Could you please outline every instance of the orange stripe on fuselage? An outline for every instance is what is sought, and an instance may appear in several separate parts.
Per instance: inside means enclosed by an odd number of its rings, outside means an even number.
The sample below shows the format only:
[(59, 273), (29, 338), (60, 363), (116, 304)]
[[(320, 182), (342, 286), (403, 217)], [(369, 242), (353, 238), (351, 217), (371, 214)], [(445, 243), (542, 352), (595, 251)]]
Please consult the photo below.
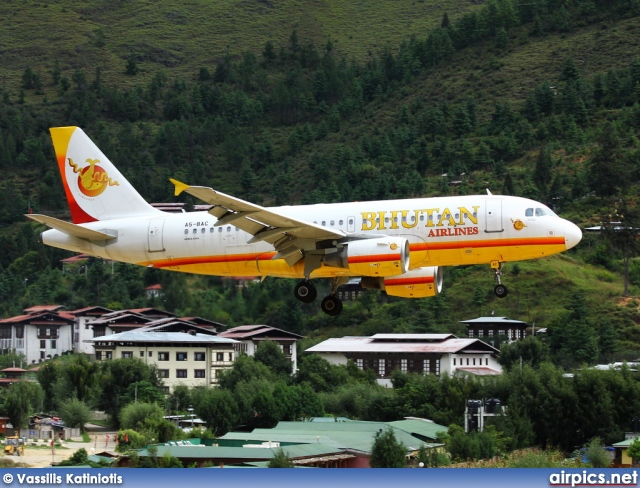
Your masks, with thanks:
[(564, 237), (543, 237), (541, 238), (523, 238), (499, 240), (450, 241), (438, 242), (431, 241), (424, 243), (410, 244), (410, 251), (426, 251), (445, 250), (469, 248), (509, 247), (526, 246), (553, 245), (564, 245), (565, 241)]

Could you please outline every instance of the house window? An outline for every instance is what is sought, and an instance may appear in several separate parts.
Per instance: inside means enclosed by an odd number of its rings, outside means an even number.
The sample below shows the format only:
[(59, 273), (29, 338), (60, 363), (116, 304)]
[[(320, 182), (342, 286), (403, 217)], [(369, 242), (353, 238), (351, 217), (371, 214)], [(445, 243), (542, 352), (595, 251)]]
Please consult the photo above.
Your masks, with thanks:
[(133, 352), (131, 351), (122, 351), (121, 356), (123, 359), (128, 358), (132, 358), (133, 356)]
[(159, 369), (158, 372), (158, 377), (161, 378), (169, 378), (169, 370), (167, 369)]
[(488, 365), (488, 358), (485, 358), (485, 365), (489, 366)]
[(233, 360), (233, 353), (231, 352), (229, 353), (228, 354), (228, 361), (232, 362)]
[(453, 365), (456, 366), (456, 359), (454, 356), (453, 361)]
[(144, 351), (142, 350), (138, 353), (140, 353), (140, 357), (143, 358), (144, 356)]
[(400, 363), (401, 369), (401, 371), (406, 373), (407, 371), (407, 359), (401, 359), (401, 365)]
[(468, 334), (469, 337), (474, 337), (474, 331), (471, 329), (469, 329)]
[(466, 365), (469, 366), (469, 358), (466, 358)]
[(105, 358), (108, 359), (112, 359), (113, 357), (113, 353), (112, 351), (109, 351), (105, 352)]
[(491, 328), (488, 332), (488, 336), (491, 337), (495, 336), (494, 335), (494, 330), (492, 329)]
[(179, 369), (177, 370), (176, 371), (176, 377), (179, 378), (187, 378), (187, 370), (185, 369)]
[(385, 359), (380, 359), (378, 362), (378, 372), (380, 376), (384, 376), (385, 374)]
[(205, 370), (203, 369), (197, 369), (195, 370), (194, 371), (194, 377), (197, 378), (205, 378)]
[(169, 361), (169, 352), (158, 352), (158, 361)]
[(51, 349), (56, 349), (57, 347), (57, 341), (54, 339), (52, 339), (50, 345), (51, 345)]
[(194, 360), (197, 361), (205, 361), (205, 353), (203, 352), (195, 352), (194, 355)]
[(356, 364), (359, 370), (363, 370), (363, 359), (361, 358), (357, 359), (356, 360)]
[(292, 345), (290, 344), (283, 344), (282, 347), (283, 353), (287, 356), (291, 356), (292, 352)]
[(483, 337), (483, 336), (484, 331), (483, 330), (479, 330), (478, 333), (478, 337)]
[(40, 349), (45, 349), (46, 347), (46, 340), (40, 340)]
[(217, 352), (216, 355), (216, 361), (220, 361), (218, 362), (224, 361), (224, 353), (222, 352)]
[(187, 352), (176, 352), (176, 361), (187, 361)]
[(473, 364), (475, 367), (476, 363), (476, 358), (473, 358)]
[(102, 352), (100, 351), (96, 351), (96, 360), (102, 360)]
[(40, 357), (41, 361), (43, 359), (45, 359), (45, 351), (40, 351)]
[(430, 361), (425, 359), (424, 361), (423, 359), (423, 371), (425, 374), (429, 374), (430, 372)]
[(150, 359), (153, 355), (152, 351), (148, 351), (148, 357), (150, 357)]

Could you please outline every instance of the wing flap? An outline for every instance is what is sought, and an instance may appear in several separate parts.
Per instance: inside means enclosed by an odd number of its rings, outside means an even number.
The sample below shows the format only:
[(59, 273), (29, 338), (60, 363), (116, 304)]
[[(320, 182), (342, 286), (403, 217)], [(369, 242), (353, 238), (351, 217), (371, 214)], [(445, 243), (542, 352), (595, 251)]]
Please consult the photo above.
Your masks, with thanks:
[(98, 231), (86, 228), (76, 224), (71, 223), (47, 216), (38, 214), (26, 214), (25, 216), (33, 220), (64, 233), (72, 236), (91, 241), (100, 241), (113, 239), (117, 237), (117, 232), (110, 233), (109, 231)]
[(341, 238), (345, 236), (343, 232), (296, 219), (260, 206), (225, 194), (206, 187), (190, 186), (173, 179), (171, 181), (175, 186), (175, 195), (185, 192), (197, 198), (214, 206), (209, 213), (220, 219), (220, 226), (229, 223), (254, 236), (252, 242), (259, 240), (274, 244), (286, 238), (294, 238), (320, 240)]

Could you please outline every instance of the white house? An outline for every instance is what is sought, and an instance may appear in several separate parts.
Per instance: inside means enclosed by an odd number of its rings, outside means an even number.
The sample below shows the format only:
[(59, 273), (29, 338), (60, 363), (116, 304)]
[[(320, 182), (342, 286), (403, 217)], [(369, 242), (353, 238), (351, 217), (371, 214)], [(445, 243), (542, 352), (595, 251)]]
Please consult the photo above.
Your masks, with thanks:
[(238, 341), (231, 339), (193, 331), (183, 332), (162, 332), (162, 327), (156, 326), (88, 339), (94, 346), (97, 361), (136, 357), (148, 364), (155, 366), (164, 383), (167, 393), (180, 384), (191, 387), (202, 386), (215, 386), (218, 382), (218, 377), (221, 371), (231, 368), (236, 357), (235, 347)]
[(316, 353), (334, 365), (346, 364), (350, 359), (362, 370), (372, 370), (376, 372), (378, 384), (391, 387), (391, 373), (396, 369), (409, 373), (429, 374), (440, 375), (444, 373), (453, 374), (492, 375), (501, 374), (502, 370), (497, 360), (499, 351), (492, 346), (478, 339), (468, 338), (460, 339), (451, 334), (377, 334), (370, 337), (358, 337), (352, 336), (328, 339), (306, 350), (307, 353)]
[(107, 314), (113, 313), (113, 310), (104, 307), (96, 306), (92, 306), (68, 312), (69, 315), (73, 316), (75, 320), (73, 332), (73, 350), (77, 353), (82, 353), (92, 355), (94, 354), (93, 344), (84, 341), (94, 337), (94, 332), (90, 323)]
[(59, 311), (64, 307), (57, 305), (46, 305), (28, 308), (24, 310), (25, 314), (0, 320), (0, 353), (14, 350), (18, 354), (23, 354), (26, 358), (28, 364), (35, 364), (39, 361), (58, 356), (73, 349), (72, 337), (74, 317), (65, 312)]

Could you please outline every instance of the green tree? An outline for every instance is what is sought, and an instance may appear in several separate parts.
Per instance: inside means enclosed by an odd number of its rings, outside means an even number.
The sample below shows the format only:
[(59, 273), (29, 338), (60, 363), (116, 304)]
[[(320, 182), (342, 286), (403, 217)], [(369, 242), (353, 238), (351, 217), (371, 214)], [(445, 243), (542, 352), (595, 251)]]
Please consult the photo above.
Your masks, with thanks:
[(627, 453), (629, 457), (631, 457), (635, 465), (640, 459), (640, 437), (635, 437), (627, 449)]
[(74, 428), (80, 428), (84, 433), (85, 429), (85, 424), (91, 420), (92, 416), (92, 411), (86, 403), (76, 398), (72, 398), (61, 403), (58, 408), (59, 413), (66, 426)]
[(397, 440), (392, 428), (388, 427), (383, 431), (378, 431), (375, 435), (371, 450), (370, 466), (373, 468), (401, 468), (406, 467), (406, 458), (407, 450), (406, 446)]
[(590, 440), (586, 447), (585, 455), (592, 468), (605, 468), (611, 465), (612, 460), (608, 452), (605, 448), (601, 438), (595, 437)]
[(135, 429), (139, 428), (149, 419), (162, 419), (164, 412), (159, 405), (149, 403), (140, 402), (136, 403), (130, 403), (122, 408), (119, 415), (120, 424), (123, 429)]
[(292, 362), (284, 354), (280, 346), (275, 342), (270, 340), (260, 341), (253, 358), (266, 366), (277, 375), (291, 375), (292, 369)]
[(269, 462), (267, 466), (269, 468), (292, 468), (296, 466), (294, 464), (282, 448), (278, 448)]
[(25, 381), (21, 381), (10, 386), (4, 395), (4, 401), (2, 405), (3, 412), (10, 420), (14, 427), (18, 429), (25, 426), (30, 415), (41, 408), (44, 396), (44, 392), (38, 383)]
[(237, 425), (238, 417), (238, 405), (232, 393), (226, 389), (218, 388), (207, 388), (196, 393), (194, 400), (195, 401), (194, 408), (196, 413), (202, 420), (206, 422), (208, 428), (218, 436), (221, 436), (225, 434)]

